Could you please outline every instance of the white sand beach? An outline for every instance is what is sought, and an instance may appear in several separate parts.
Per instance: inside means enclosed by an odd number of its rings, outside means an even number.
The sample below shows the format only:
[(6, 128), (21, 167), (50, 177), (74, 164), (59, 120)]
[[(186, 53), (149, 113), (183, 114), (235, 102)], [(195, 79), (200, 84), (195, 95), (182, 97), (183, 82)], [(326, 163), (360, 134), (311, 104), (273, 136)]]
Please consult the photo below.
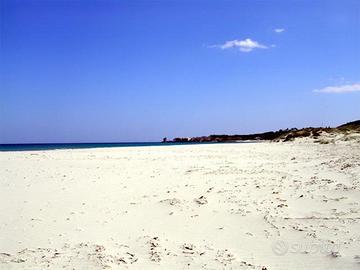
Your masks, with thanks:
[(0, 269), (273, 269), (360, 269), (360, 144), (352, 141), (326, 144), (320, 144), (304, 141), (287, 143), (259, 143), (195, 145), (38, 151), (18, 152), (0, 152)]

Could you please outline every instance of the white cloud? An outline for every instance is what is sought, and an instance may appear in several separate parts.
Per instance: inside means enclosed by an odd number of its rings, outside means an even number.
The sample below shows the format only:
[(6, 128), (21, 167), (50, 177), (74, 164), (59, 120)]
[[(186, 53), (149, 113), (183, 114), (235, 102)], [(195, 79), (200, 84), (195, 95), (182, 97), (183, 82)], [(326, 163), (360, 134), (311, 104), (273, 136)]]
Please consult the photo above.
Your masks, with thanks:
[(283, 28), (278, 28), (274, 29), (274, 32), (279, 33), (281, 33), (285, 31), (285, 29)]
[(355, 92), (359, 92), (360, 90), (360, 83), (354, 83), (356, 84), (351, 84), (336, 86), (330, 86), (320, 89), (313, 90), (313, 92), (320, 93), (344, 93)]
[(269, 48), (266, 46), (261, 44), (256, 41), (252, 40), (249, 38), (248, 38), (244, 40), (237, 40), (227, 41), (223, 44), (215, 47), (219, 47), (224, 50), (224, 49), (237, 48), (241, 51), (244, 52), (250, 52), (255, 49), (264, 49)]

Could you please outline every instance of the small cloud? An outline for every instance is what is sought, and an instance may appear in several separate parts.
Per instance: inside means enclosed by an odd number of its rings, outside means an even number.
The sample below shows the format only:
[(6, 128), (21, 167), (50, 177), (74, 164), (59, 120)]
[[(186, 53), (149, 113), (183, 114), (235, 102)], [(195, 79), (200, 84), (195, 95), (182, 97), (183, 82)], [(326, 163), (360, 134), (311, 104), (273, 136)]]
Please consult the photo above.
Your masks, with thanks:
[(274, 29), (274, 32), (277, 33), (281, 33), (285, 31), (285, 29), (283, 28), (278, 28)]
[(329, 86), (321, 89), (317, 89), (313, 90), (313, 92), (318, 93), (342, 93), (359, 92), (360, 90), (360, 83), (354, 83), (356, 84), (351, 84), (336, 86)]
[(226, 41), (224, 44), (220, 45), (214, 45), (210, 47), (217, 47), (222, 49), (222, 50), (234, 48), (238, 48), (241, 52), (250, 52), (255, 49), (267, 49), (268, 47), (259, 43), (256, 41), (252, 40), (249, 38), (248, 38), (244, 40), (238, 40)]

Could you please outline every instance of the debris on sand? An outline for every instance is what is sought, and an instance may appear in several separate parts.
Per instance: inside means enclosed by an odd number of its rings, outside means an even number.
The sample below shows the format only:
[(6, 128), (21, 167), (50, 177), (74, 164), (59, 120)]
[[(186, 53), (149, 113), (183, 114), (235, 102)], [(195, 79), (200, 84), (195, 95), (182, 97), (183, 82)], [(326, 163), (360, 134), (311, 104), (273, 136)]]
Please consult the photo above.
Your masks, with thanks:
[(195, 252), (195, 246), (192, 244), (188, 244), (186, 243), (182, 245), (182, 250), (184, 251), (181, 251), (185, 254), (194, 254)]
[(175, 198), (168, 198), (170, 199), (166, 199), (159, 201), (162, 203), (166, 203), (172, 206), (179, 205), (181, 204), (181, 201), (179, 199)]
[(330, 256), (334, 258), (341, 257), (340, 253), (336, 251), (331, 251)]
[(150, 246), (150, 260), (154, 262), (160, 262), (161, 260), (160, 242), (160, 241), (158, 237), (154, 237), (148, 242)]
[(194, 201), (200, 205), (203, 205), (208, 203), (208, 202), (205, 196), (200, 196), (199, 198), (195, 198)]

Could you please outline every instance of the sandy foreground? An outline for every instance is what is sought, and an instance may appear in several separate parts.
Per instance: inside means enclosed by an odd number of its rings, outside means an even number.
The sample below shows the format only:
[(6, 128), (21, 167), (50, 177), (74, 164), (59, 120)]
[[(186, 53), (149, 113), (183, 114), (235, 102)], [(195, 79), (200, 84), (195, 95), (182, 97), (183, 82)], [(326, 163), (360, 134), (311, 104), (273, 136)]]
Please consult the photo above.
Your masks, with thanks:
[(325, 145), (305, 142), (286, 143), (262, 143), (120, 148), (15, 152), (0, 152), (0, 269), (282, 269), (360, 269), (360, 143), (349, 142)]

